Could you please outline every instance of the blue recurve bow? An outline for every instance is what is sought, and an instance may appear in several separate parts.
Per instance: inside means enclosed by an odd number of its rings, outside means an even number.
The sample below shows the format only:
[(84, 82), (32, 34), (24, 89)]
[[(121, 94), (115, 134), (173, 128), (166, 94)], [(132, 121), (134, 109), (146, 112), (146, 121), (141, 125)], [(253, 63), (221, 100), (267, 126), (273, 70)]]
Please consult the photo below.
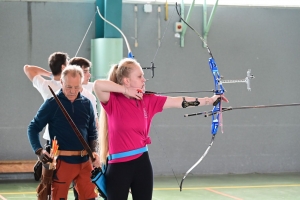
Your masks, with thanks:
[[(211, 51), (206, 42), (199, 33), (182, 18), (179, 12), (177, 6), (177, 2), (176, 5), (176, 10), (178, 15), (185, 24), (195, 32), (202, 41), (208, 52), (210, 56), (210, 57), (208, 61), (212, 75), (213, 75), (214, 83), (214, 94), (217, 95), (223, 95), (225, 90), (222, 84), (221, 77), (219, 73), (218, 68), (215, 61)], [(182, 191), (182, 188), (183, 182), (189, 173), (202, 161), (209, 151), (213, 144), (216, 134), (217, 134), (220, 121), (220, 111), (219, 113), (221, 106), (221, 99), (219, 98), (214, 104), (212, 111), (212, 119), (211, 130), (212, 138), (210, 143), (208, 147), (204, 153), (196, 163), (186, 172), (181, 181), (180, 186), (180, 191)]]

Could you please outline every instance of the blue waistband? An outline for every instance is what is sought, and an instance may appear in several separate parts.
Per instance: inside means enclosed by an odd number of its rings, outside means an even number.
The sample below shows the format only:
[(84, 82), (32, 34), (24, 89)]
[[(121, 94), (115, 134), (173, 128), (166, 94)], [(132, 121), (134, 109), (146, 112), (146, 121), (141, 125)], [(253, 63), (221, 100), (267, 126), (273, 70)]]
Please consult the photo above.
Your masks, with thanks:
[(125, 157), (131, 156), (142, 153), (148, 151), (148, 147), (146, 146), (138, 149), (137, 149), (125, 152), (113, 154), (109, 155), (108, 158), (109, 161), (112, 160)]

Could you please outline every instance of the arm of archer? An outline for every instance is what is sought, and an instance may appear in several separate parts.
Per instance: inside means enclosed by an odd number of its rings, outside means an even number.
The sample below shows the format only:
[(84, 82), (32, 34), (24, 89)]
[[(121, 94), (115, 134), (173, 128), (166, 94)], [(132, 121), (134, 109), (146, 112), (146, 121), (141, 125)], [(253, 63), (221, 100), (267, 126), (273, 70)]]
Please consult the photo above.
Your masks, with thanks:
[[(115, 91), (114, 90), (114, 85), (119, 85), (117, 84), (107, 80), (95, 80), (93, 86), (93, 90), (95, 93), (100, 102), (105, 103), (107, 103), (110, 97), (110, 92), (117, 92)], [(124, 93), (124, 86), (123, 88), (122, 87)], [(121, 89), (120, 90), (121, 92)]]
[(31, 65), (25, 65), (23, 69), (24, 69), (24, 72), (30, 81), (32, 81), (34, 77), (38, 75), (50, 77), (52, 74), (52, 73), (40, 67)]

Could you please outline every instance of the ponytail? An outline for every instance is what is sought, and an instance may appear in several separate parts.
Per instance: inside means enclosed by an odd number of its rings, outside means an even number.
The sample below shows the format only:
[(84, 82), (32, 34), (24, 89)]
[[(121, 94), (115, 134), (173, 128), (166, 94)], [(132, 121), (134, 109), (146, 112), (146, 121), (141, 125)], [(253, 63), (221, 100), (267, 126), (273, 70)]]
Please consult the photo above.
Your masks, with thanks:
[(99, 120), (99, 130), (100, 148), (100, 160), (101, 164), (105, 164), (106, 163), (106, 159), (109, 154), (108, 137), (108, 125), (106, 111), (101, 107), (101, 108)]
[(112, 66), (108, 74), (108, 80), (112, 81), (116, 83), (118, 83), (117, 76), (118, 64), (116, 64)]
[[(102, 163), (106, 163), (107, 156), (109, 155), (108, 134), (108, 124), (106, 111), (101, 107), (101, 108), (99, 120), (99, 128), (100, 146), (100, 162)], [(117, 64), (112, 66), (109, 72), (108, 79), (108, 80), (118, 83), (117, 78), (117, 74), (118, 66)]]

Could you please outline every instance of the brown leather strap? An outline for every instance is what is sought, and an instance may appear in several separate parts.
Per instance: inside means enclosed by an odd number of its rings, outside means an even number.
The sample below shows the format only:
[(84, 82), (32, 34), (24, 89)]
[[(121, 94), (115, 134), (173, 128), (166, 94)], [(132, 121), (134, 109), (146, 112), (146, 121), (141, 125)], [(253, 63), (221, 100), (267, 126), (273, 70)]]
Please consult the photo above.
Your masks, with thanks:
[(87, 151), (86, 150), (78, 151), (71, 151), (63, 150), (59, 150), (58, 155), (63, 156), (80, 156), (82, 157), (88, 155)]

